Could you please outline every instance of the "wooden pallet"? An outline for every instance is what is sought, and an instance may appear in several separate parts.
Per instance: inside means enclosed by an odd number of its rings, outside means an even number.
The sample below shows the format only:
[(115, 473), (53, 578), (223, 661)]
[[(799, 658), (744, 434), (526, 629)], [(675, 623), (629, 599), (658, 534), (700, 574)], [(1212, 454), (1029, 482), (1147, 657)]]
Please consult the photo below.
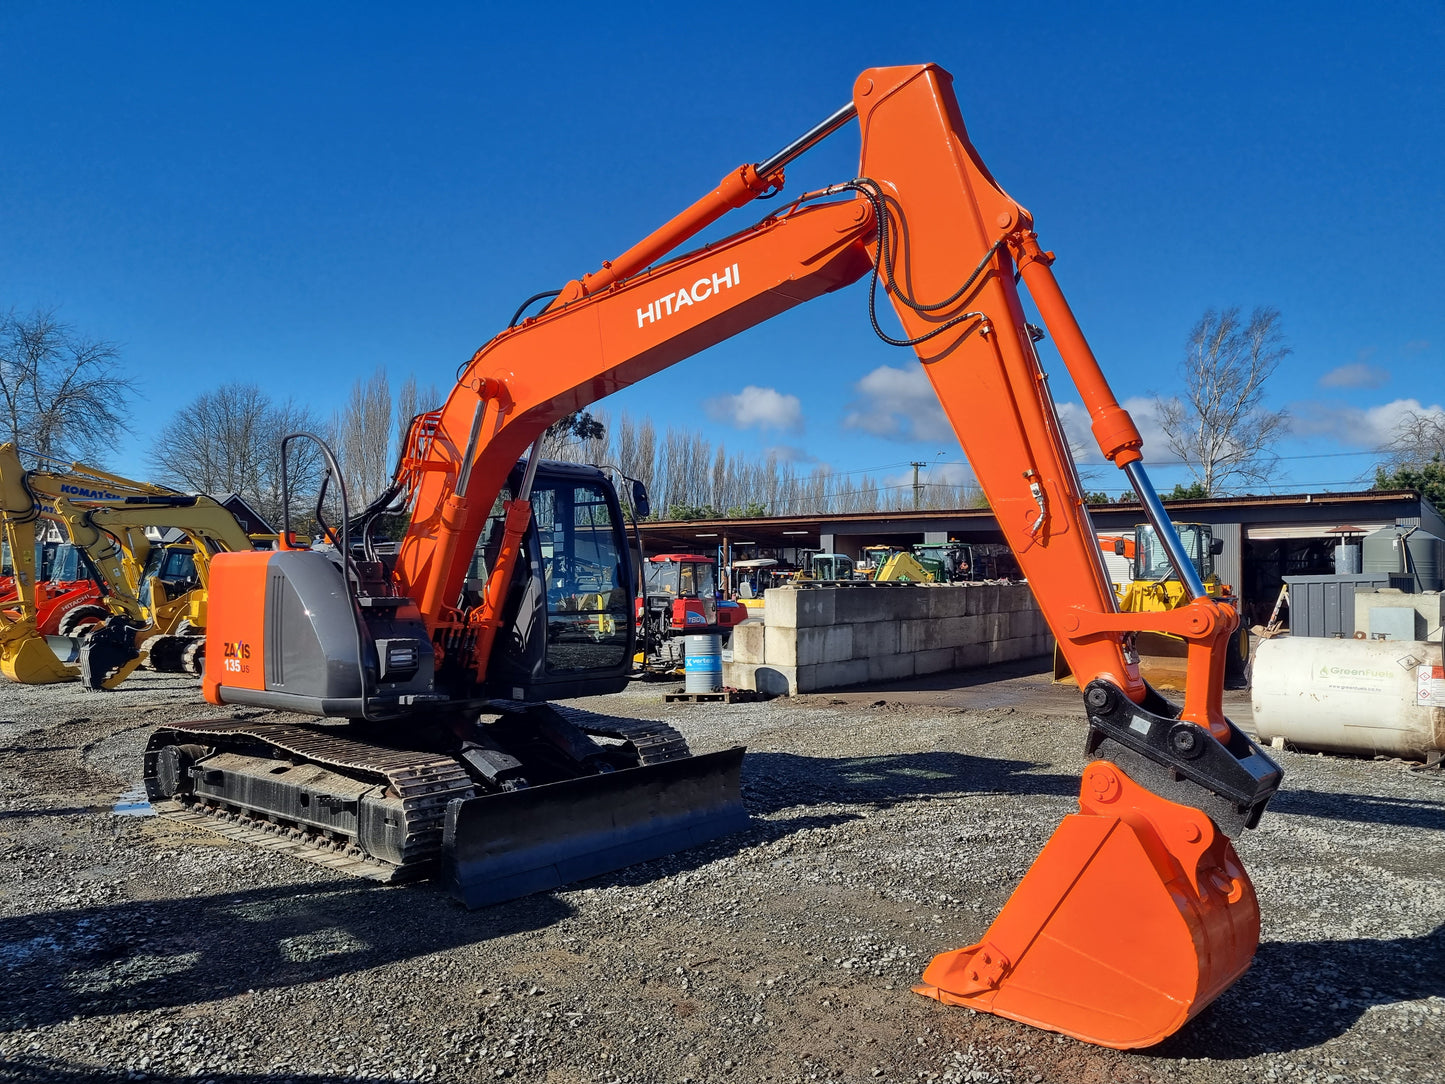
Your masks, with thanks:
[(769, 699), (769, 695), (755, 690), (735, 689), (726, 689), (717, 692), (697, 693), (676, 692), (664, 694), (664, 703), (739, 703), (754, 702)]

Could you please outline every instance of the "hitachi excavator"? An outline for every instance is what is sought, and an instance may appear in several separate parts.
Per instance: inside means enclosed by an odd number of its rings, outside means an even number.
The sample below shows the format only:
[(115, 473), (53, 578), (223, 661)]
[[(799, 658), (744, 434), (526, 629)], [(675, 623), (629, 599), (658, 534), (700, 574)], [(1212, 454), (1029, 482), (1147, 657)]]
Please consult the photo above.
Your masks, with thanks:
[[(1158, 1043), (1209, 1004), (1249, 967), (1260, 931), (1257, 898), (1231, 841), (1257, 822), (1281, 780), (1280, 768), (1222, 713), (1223, 664), (1237, 614), (1204, 592), (1142, 466), (1140, 433), (1110, 390), (1056, 282), (1029, 213), (998, 187), (969, 141), (947, 73), (932, 65), (864, 71), (849, 103), (770, 159), (732, 171), (717, 188), (629, 250), (562, 288), (540, 314), (515, 320), (464, 362), (445, 406), (415, 422), (388, 501), (411, 516), (394, 561), (368, 543), (379, 505), (328, 526), (332, 549), (243, 552), (213, 559), (205, 695), (211, 703), (297, 712), (326, 721), (211, 720), (168, 726), (152, 736), (145, 767), (151, 800), (182, 816), (325, 853), (338, 868), (412, 871), (439, 859), (447, 881), (470, 905), (505, 899), (677, 849), (740, 827), (739, 749), (693, 757), (667, 728), (546, 707), (545, 699), (620, 690), (632, 655), (631, 579), (616, 498), (595, 471), (541, 465), (538, 440), (549, 423), (792, 307), (867, 277), (873, 331), (888, 344), (914, 350), (1083, 689), (1088, 755), (1077, 812), (1066, 817), (981, 941), (933, 959), (918, 992), (1121, 1049)], [(1019, 297), (1023, 281), (1083, 399), (1102, 454), (1126, 473), (1191, 599), (1171, 612), (1121, 614), (1102, 564), (1087, 508)], [(858, 176), (801, 195), (743, 231), (678, 255), (678, 248), (728, 211), (782, 189), (786, 164), (855, 118), (863, 138)], [(1186, 640), (1190, 679), (1179, 707), (1140, 680), (1133, 640), (1143, 630), (1166, 631)], [(903, 334), (885, 331), (874, 308), (881, 292), (894, 307)], [(479, 540), (486, 558), (485, 582), (466, 583)]]

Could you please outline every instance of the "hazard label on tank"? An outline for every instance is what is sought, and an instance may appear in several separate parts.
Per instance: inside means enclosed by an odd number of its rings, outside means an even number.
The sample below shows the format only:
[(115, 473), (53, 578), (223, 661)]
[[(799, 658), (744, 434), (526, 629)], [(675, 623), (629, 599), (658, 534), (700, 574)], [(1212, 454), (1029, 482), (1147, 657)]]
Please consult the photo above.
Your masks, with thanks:
[(1431, 706), (1445, 708), (1445, 666), (1420, 665), (1417, 669), (1417, 706)]

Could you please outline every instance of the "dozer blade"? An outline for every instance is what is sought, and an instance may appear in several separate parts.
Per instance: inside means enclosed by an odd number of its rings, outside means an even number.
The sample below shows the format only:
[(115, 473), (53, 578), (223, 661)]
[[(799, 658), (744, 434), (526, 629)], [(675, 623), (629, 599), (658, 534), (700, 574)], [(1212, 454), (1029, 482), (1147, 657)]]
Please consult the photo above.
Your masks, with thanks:
[(748, 821), (739, 790), (743, 747), (718, 752), (515, 791), (452, 801), (448, 806), (443, 839), (443, 876), (452, 891), (468, 908), (486, 906), (667, 855), (746, 828)]
[(0, 647), (0, 673), (12, 681), (27, 684), (44, 684), (66, 682), (76, 680), (78, 673), (76, 669), (63, 663), (52, 650), (44, 637), (33, 635), (12, 641)]
[(1225, 990), (1248, 968), (1259, 940), (1259, 912), (1254, 890), (1231, 844), (1199, 810), (1169, 802), (1137, 785), (1112, 763), (1097, 760), (1085, 770), (1079, 813), (1068, 816), (1056, 831), (980, 943), (936, 956), (924, 973), (918, 993), (1062, 1033), (1090, 1043), (1124, 1049), (1150, 1046), (1169, 1036)]

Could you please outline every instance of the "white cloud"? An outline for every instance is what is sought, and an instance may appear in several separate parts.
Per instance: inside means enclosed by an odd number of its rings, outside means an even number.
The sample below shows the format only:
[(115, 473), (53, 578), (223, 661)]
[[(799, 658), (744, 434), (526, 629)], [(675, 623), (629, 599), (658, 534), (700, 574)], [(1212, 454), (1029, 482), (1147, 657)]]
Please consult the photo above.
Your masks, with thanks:
[(1321, 388), (1377, 388), (1389, 381), (1390, 373), (1386, 370), (1362, 361), (1337, 367), (1322, 375), (1318, 382)]
[(1294, 432), (1300, 435), (1330, 438), (1350, 447), (1377, 449), (1385, 447), (1396, 434), (1401, 422), (1412, 415), (1427, 415), (1445, 426), (1445, 408), (1438, 404), (1425, 406), (1414, 398), (1397, 400), (1367, 408), (1308, 402), (1291, 406)]
[(954, 433), (922, 368), (917, 366), (905, 369), (882, 365), (865, 376), (855, 384), (856, 397), (842, 421), (844, 428), (857, 430), (885, 438), (903, 441), (923, 441), (954, 440)]
[(802, 464), (821, 462), (817, 456), (805, 449), (794, 445), (780, 444), (771, 446), (764, 450), (764, 455), (774, 457), (780, 462)]
[(739, 393), (715, 397), (704, 402), (704, 410), (713, 420), (727, 423), (739, 428), (771, 429), (789, 432), (800, 433), (804, 427), (800, 400), (796, 396), (780, 393), (775, 388), (747, 385)]

